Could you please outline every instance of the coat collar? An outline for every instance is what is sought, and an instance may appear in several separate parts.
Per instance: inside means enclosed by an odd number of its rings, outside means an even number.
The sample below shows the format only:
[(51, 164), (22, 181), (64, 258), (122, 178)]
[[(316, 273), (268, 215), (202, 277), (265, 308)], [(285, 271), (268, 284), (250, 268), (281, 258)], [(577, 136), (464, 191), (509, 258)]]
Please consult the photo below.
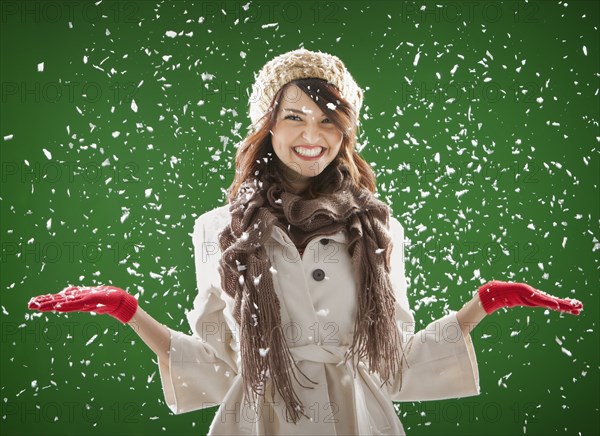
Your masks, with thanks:
[[(278, 242), (283, 245), (294, 245), (287, 233), (283, 229), (278, 226), (273, 226), (272, 235), (271, 233), (272, 238)], [(348, 239), (347, 238), (346, 231), (342, 230), (332, 235), (324, 235), (315, 237), (318, 239), (326, 239), (333, 240), (340, 243), (347, 243)]]

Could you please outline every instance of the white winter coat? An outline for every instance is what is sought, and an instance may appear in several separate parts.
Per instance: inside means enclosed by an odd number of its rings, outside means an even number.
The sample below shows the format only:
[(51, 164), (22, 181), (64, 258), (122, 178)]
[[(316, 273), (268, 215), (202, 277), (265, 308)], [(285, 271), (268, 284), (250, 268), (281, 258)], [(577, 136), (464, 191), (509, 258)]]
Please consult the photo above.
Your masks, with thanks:
[(414, 334), (414, 319), (408, 305), (403, 254), (403, 227), (394, 217), (390, 218), (390, 232), (393, 239), (391, 282), (396, 295), (396, 319), (404, 341), (404, 352), (409, 364), (402, 366), (402, 387), (399, 372), (388, 387), (381, 387), (380, 378), (361, 363), (355, 375), (350, 363), (343, 364), (344, 352), (351, 342), (356, 310), (357, 286), (354, 279), (345, 230), (330, 236), (316, 237), (309, 241), (302, 258), (285, 231), (275, 226), (266, 249), (274, 269), (273, 284), (281, 304), (281, 317), (289, 347), (300, 369), (317, 384), (313, 385), (300, 378), (300, 382), (313, 388), (295, 387), (308, 415), (297, 424), (285, 422), (285, 404), (277, 393), (273, 402), (269, 393), (255, 405), (246, 404), (241, 376), (237, 326), (231, 314), (234, 302), (221, 288), (217, 265), (220, 255), (217, 234), (229, 223), (230, 217), (227, 204), (205, 213), (196, 220), (193, 236), (198, 290), (193, 309), (187, 315), (193, 334), (189, 336), (170, 329), (171, 341), (169, 365), (159, 362), (160, 375), (166, 402), (175, 415), (220, 404), (208, 434), (295, 435), (405, 434), (391, 401), (415, 401), (454, 398), (479, 394), (479, 378), (476, 358), (470, 336), (463, 337), (455, 311), (431, 323), (424, 329)]

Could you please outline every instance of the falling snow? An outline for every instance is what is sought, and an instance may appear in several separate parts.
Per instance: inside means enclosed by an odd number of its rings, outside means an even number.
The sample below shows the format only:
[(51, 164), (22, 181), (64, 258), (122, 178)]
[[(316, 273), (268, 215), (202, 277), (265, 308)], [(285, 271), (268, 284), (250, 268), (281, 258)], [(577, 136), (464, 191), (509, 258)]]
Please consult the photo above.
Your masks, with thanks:
[[(566, 298), (580, 298), (588, 309), (575, 319), (549, 310), (506, 310), (492, 316), (509, 330), (494, 331), (491, 317), (475, 332), (477, 361), (487, 397), (510, 409), (515, 429), (528, 434), (596, 434), (589, 424), (576, 419), (576, 413), (592, 416), (598, 411), (578, 400), (589, 396), (598, 373), (588, 351), (598, 344), (596, 278), (599, 264), (598, 207), (598, 40), (597, 11), (581, 2), (521, 2), (517, 11), (505, 6), (499, 23), (481, 21), (482, 8), (421, 2), (419, 6), (350, 2), (334, 10), (309, 6), (301, 12), (307, 26), (255, 2), (210, 11), (192, 2), (139, 3), (139, 8), (113, 8), (99, 0), (90, 5), (95, 21), (60, 19), (46, 35), (33, 25), (30, 38), (12, 41), (6, 52), (7, 84), (32, 81), (62, 89), (62, 100), (51, 104), (51, 94), (5, 93), (7, 121), (3, 123), (3, 238), (7, 251), (3, 263), (2, 315), (8, 323), (2, 354), (8, 375), (3, 383), (4, 405), (60, 403), (71, 391), (80, 394), (91, 417), (99, 382), (112, 386), (112, 394), (161, 389), (156, 362), (132, 330), (107, 317), (91, 317), (89, 332), (68, 329), (88, 319), (81, 314), (43, 314), (25, 310), (23, 302), (36, 292), (50, 292), (68, 283), (113, 283), (128, 289), (151, 314), (173, 329), (188, 332), (196, 294), (196, 248), (191, 237), (195, 218), (223, 201), (235, 170), (232, 162), (248, 126), (247, 90), (259, 66), (275, 54), (299, 46), (341, 54), (365, 92), (357, 148), (377, 176), (377, 194), (404, 227), (404, 255), (408, 300), (419, 324), (461, 308), (481, 283), (493, 279), (527, 282)], [(157, 433), (190, 432), (165, 418), (169, 409), (153, 395), (141, 395), (135, 417)], [(409, 432), (444, 432), (444, 424), (429, 408), (413, 413), (396, 408)], [(481, 418), (453, 423), (453, 431), (482, 432), (495, 428)], [(247, 280), (260, 291), (268, 275), (256, 275), (238, 261), (239, 284)], [(502, 398), (522, 398), (527, 386), (540, 400), (524, 411)], [(338, 307), (314, 303), (319, 322), (330, 322)], [(444, 32), (443, 20), (464, 7), (476, 15), (456, 17), (452, 32)], [(3, 416), (2, 428), (10, 428), (23, 414)], [(127, 413), (104, 402), (103, 419), (115, 412)], [(64, 333), (53, 341), (36, 340), (59, 330)], [(41, 41), (50, 49), (40, 52), (29, 41)], [(66, 425), (68, 413), (47, 420)], [(201, 254), (214, 257), (216, 246), (206, 246)], [(216, 364), (214, 374), (236, 375)], [(374, 245), (369, 250), (380, 256), (387, 251)], [(284, 267), (276, 280), (289, 281)], [(275, 278), (279, 273), (272, 264), (268, 272)], [(267, 357), (270, 348), (260, 349), (260, 357)], [(251, 235), (244, 231), (239, 240), (248, 241)], [(338, 110), (338, 104), (327, 103), (328, 110)], [(80, 431), (94, 429), (85, 421)]]

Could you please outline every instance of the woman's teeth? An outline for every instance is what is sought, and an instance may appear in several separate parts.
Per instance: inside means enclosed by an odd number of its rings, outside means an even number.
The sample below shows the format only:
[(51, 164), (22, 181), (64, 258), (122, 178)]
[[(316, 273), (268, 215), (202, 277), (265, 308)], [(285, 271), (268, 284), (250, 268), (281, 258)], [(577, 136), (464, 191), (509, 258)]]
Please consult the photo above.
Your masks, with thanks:
[(312, 157), (318, 156), (319, 155), (324, 151), (324, 147), (313, 148), (309, 149), (309, 148), (298, 147), (294, 147), (293, 150), (297, 153), (303, 156)]

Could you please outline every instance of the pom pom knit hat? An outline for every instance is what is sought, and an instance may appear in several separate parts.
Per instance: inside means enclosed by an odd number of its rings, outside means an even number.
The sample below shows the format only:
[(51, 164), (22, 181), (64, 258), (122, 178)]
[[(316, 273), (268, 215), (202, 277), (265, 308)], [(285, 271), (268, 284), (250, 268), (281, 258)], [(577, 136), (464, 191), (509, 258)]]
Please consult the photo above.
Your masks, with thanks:
[(274, 97), (283, 86), (293, 80), (307, 78), (318, 78), (328, 81), (338, 89), (345, 100), (352, 105), (355, 111), (357, 126), (359, 122), (359, 115), (363, 100), (363, 91), (357, 84), (340, 59), (336, 56), (318, 51), (314, 52), (301, 48), (277, 56), (264, 65), (256, 77), (249, 100), (249, 113), (254, 129), (260, 128), (261, 118), (269, 111), (269, 107)]

